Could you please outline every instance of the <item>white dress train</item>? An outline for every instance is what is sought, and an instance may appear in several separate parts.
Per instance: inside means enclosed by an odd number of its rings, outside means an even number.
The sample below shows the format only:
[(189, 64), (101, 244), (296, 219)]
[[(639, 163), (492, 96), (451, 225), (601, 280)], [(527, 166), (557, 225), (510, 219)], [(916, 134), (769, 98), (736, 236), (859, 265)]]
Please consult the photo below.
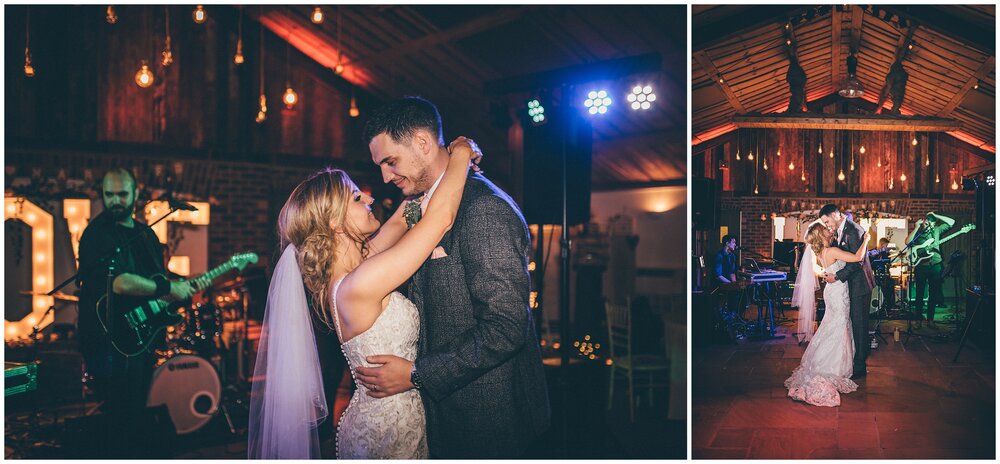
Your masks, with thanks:
[[(810, 341), (799, 365), (784, 383), (791, 398), (818, 406), (837, 406), (841, 404), (840, 394), (856, 391), (858, 387), (851, 379), (853, 367), (854, 346), (850, 316), (850, 301), (847, 283), (837, 281), (826, 285), (823, 294), (825, 305), (825, 314), (822, 322)], [(843, 268), (846, 263), (838, 260), (824, 270), (832, 275)]]

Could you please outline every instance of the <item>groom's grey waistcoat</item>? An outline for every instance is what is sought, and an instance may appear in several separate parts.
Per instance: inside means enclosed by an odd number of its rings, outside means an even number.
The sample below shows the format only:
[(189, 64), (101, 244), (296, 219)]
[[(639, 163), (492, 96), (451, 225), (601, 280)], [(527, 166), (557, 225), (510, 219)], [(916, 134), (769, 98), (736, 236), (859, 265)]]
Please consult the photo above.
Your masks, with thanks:
[(519, 457), (532, 439), (549, 427), (550, 415), (546, 384), (538, 342), (528, 305), (530, 287), (526, 260), (530, 252), (530, 238), (525, 222), (513, 200), (505, 193), (479, 174), (472, 174), (467, 181), (456, 222), (439, 244), (448, 256), (426, 261), (411, 280), (410, 296), (421, 312), (419, 351), (416, 366), (427, 413), (429, 446), (432, 457), (447, 458), (476, 457)]

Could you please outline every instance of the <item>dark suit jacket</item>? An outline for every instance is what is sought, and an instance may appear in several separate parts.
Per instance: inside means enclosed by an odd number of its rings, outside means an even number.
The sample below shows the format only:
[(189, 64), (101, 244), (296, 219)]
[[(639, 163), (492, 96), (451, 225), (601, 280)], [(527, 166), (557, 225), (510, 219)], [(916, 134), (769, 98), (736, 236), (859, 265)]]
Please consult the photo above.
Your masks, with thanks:
[[(836, 273), (836, 279), (849, 284), (849, 291), (851, 295), (861, 295), (871, 292), (875, 282), (874, 277), (870, 264), (866, 258), (859, 262), (846, 263), (844, 267)], [(862, 245), (861, 241), (865, 232), (861, 226), (845, 218), (846, 222), (842, 236), (837, 245), (840, 249), (854, 254)]]
[(467, 181), (456, 222), (439, 244), (447, 253), (446, 257), (429, 260), (414, 274), (409, 294), (421, 313), (420, 341), (416, 367), (422, 386), (421, 391), (427, 413), (429, 449), (433, 458), (473, 458), (521, 457), (530, 441), (549, 427), (550, 415), (546, 384), (538, 342), (528, 305), (530, 287), (527, 266), (530, 249), (530, 237), (524, 220), (517, 206), (509, 196), (481, 175), (472, 173)]

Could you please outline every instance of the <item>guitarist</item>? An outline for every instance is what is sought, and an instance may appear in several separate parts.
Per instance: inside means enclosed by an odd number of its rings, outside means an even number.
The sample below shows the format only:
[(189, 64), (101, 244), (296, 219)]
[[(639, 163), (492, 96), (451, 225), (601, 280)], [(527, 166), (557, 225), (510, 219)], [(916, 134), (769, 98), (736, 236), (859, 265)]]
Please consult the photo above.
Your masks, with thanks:
[[(144, 409), (155, 361), (150, 352), (130, 358), (123, 356), (113, 348), (101, 322), (109, 317), (102, 309), (101, 320), (97, 314), (98, 301), (106, 292), (109, 260), (101, 260), (107, 255), (113, 255), (116, 247), (122, 248), (115, 258), (112, 305), (119, 310), (154, 297), (167, 297), (179, 300), (188, 299), (192, 293), (191, 284), (181, 281), (169, 281), (164, 277), (146, 278), (158, 274), (165, 274), (166, 253), (151, 228), (133, 219), (137, 191), (135, 178), (126, 170), (119, 168), (106, 172), (102, 182), (102, 196), (104, 211), (90, 222), (80, 239), (78, 285), (81, 289), (79, 320), (80, 343), (88, 373), (94, 377), (95, 391), (106, 398), (106, 411), (114, 415), (122, 415), (125, 424)], [(124, 323), (113, 325), (113, 331), (128, 330)]]
[(911, 256), (919, 253), (923, 255), (929, 253), (930, 257), (915, 266), (914, 275), (916, 283), (916, 294), (915, 313), (922, 316), (925, 290), (929, 283), (929, 287), (927, 318), (929, 327), (935, 328), (934, 317), (936, 304), (943, 300), (942, 289), (942, 258), (940, 250), (940, 239), (942, 234), (952, 227), (955, 223), (954, 219), (930, 211), (924, 219), (918, 220), (913, 231), (907, 238), (907, 242), (911, 247), (910, 252)]

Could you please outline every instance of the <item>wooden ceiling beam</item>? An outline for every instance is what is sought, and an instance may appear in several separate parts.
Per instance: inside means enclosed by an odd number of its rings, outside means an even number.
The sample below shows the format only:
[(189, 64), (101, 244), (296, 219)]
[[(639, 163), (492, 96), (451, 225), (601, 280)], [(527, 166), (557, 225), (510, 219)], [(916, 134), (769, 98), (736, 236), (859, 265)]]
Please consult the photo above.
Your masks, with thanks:
[(995, 56), (990, 56), (976, 72), (961, 88), (943, 108), (938, 112), (937, 116), (942, 117), (949, 117), (978, 83), (979, 81), (984, 80), (995, 67)]
[(955, 131), (961, 129), (961, 123), (957, 120), (921, 117), (909, 117), (905, 118), (888, 116), (837, 114), (820, 116), (794, 116), (778, 115), (756, 116), (734, 116), (731, 121), (739, 128), (786, 129), (810, 129), (876, 131), (901, 131), (940, 132)]
[(717, 85), (722, 89), (731, 106), (739, 113), (746, 113), (746, 109), (738, 99), (735, 94), (720, 74), (715, 66), (704, 50), (700, 50), (692, 54), (694, 58), (705, 71), (713, 81)]
[(359, 58), (349, 63), (356, 66), (370, 67), (388, 63), (402, 55), (447, 43), (494, 29), (500, 26), (517, 20), (539, 7), (528, 6), (515, 8), (504, 8), (493, 14), (485, 15), (451, 28), (413, 40), (393, 46), (387, 50), (377, 52), (367, 56)]
[(864, 8), (860, 5), (851, 5), (851, 12), (852, 16), (851, 19), (850, 42), (850, 53), (855, 55), (858, 53), (860, 46), (861, 33), (864, 17)]
[(836, 88), (839, 84), (841, 79), (840, 72), (840, 65), (842, 60), (841, 53), (842, 27), (842, 14), (834, 7), (831, 12), (831, 49), (832, 53), (831, 64), (831, 79), (832, 85)]

